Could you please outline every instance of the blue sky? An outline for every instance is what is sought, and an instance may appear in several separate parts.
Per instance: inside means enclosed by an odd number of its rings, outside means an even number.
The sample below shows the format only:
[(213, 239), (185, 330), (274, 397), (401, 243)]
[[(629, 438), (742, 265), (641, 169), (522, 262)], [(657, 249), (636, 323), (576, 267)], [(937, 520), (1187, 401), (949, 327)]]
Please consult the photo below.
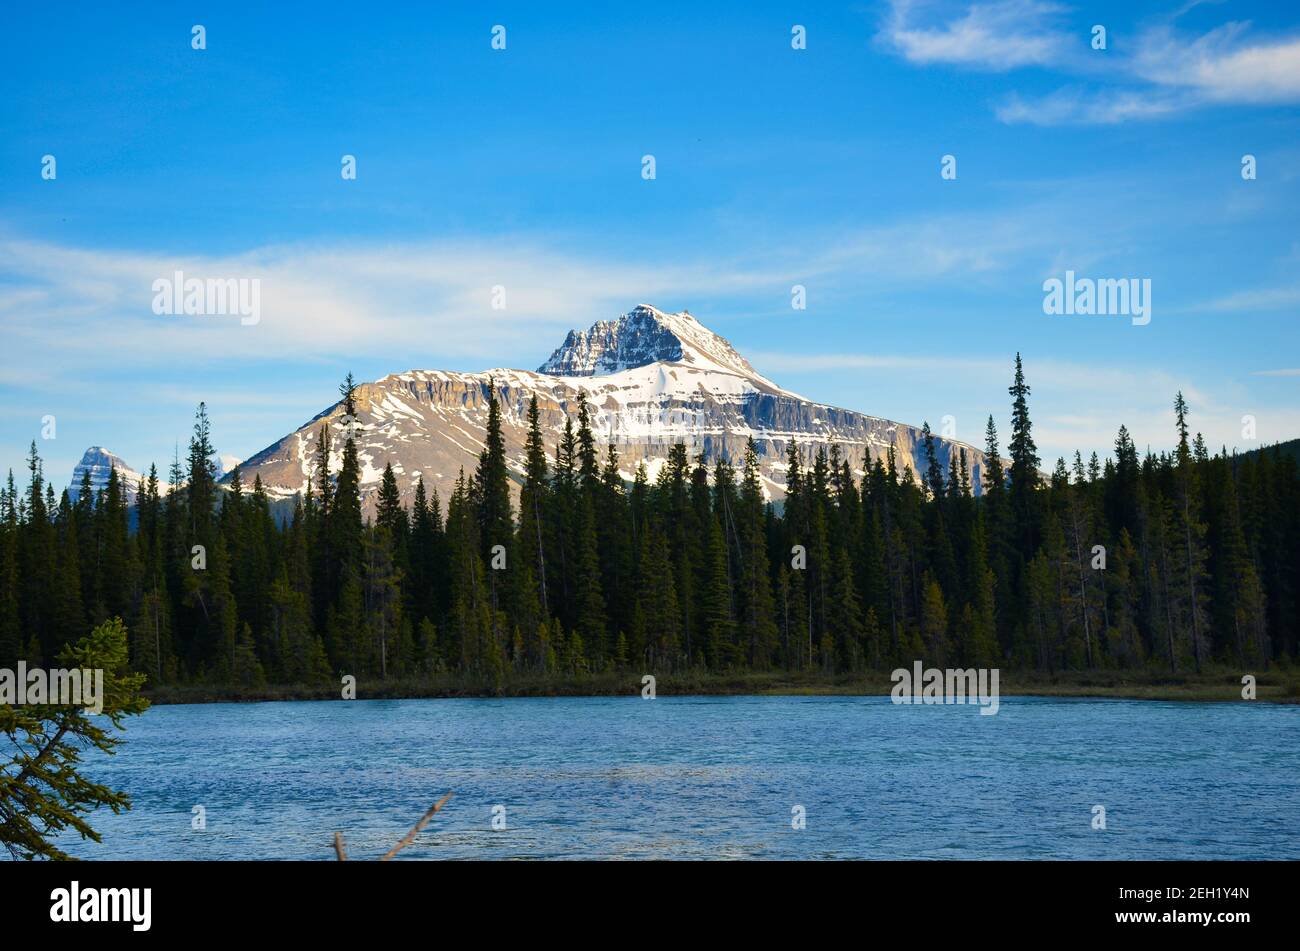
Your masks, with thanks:
[[(1024, 0), (977, 3), (749, 3), (719, 4), (415, 5), (132, 4), (126, 9), (55, 3), (14, 8), (0, 40), (0, 328), (0, 465), (18, 470), (32, 438), (60, 484), (88, 445), (104, 444), (137, 468), (165, 467), (201, 399), (208, 401), (218, 450), (247, 458), (329, 404), (345, 371), (365, 380), (412, 368), (537, 367), (570, 329), (645, 302), (695, 314), (780, 384), (814, 399), (912, 423), (955, 416), (958, 438), (979, 443), (989, 412), (1006, 432), (1011, 359), (1023, 353), (1041, 455), (1108, 449), (1121, 422), (1155, 450), (1171, 444), (1173, 393), (1181, 387), (1213, 447), (1300, 437), (1300, 13), (1265, 3), (1063, 4)], [(155, 316), (150, 282), (181, 268), (191, 275), (260, 279), (262, 320)], [(1043, 281), (1069, 270), (1090, 277), (1151, 280), (1152, 321), (1043, 314)], [(807, 287), (807, 310), (790, 308), (791, 285)], [(507, 310), (490, 309), (491, 287), (507, 287)], [(356, 156), (357, 180), (340, 177), (342, 155)], [(57, 417), (57, 439), (40, 440), (43, 416)], [(956, 180), (940, 177), (941, 156), (956, 156)], [(191, 49), (192, 25), (205, 26), (207, 49)], [(1242, 416), (1255, 416), (1258, 441), (1242, 438)], [(657, 178), (642, 180), (642, 155), (655, 155)], [(806, 27), (807, 49), (791, 49), (793, 25)], [(1256, 156), (1257, 179), (1242, 180), (1244, 154)], [(56, 156), (57, 178), (42, 179), (42, 156)], [(1096, 24), (1106, 26), (1106, 50), (1089, 46)], [(495, 24), (506, 27), (506, 49), (490, 48)]]

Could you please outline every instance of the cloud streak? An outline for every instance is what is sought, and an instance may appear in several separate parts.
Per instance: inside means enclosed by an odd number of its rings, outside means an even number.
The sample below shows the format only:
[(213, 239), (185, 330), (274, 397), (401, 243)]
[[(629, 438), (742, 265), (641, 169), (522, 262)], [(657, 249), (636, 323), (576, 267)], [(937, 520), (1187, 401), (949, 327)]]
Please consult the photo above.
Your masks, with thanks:
[[(920, 66), (941, 65), (998, 73), (1032, 66), (1076, 77), (1076, 81), (1044, 95), (1030, 96), (1013, 91), (994, 107), (997, 118), (1006, 124), (1061, 125), (1104, 125), (1165, 118), (1209, 105), (1280, 105), (1300, 102), (1300, 36), (1253, 34), (1250, 22), (1229, 21), (1198, 36), (1179, 32), (1172, 25), (1188, 8), (1178, 11), (1165, 22), (1141, 30), (1118, 48), (1091, 50), (1088, 35), (1064, 24), (1064, 7), (1041, 0), (997, 0), (969, 5), (894, 0), (877, 39), (908, 61)], [(1102, 83), (1094, 87), (1079, 86), (1081, 79)]]
[[(798, 244), (756, 245), (731, 261), (686, 256), (670, 261), (620, 261), (594, 254), (566, 253), (529, 238), (284, 245), (221, 256), (193, 256), (83, 248), (18, 238), (0, 239), (0, 313), (11, 339), (0, 358), (16, 378), (51, 352), (59, 353), (63, 371), (95, 364), (110, 351), (120, 366), (141, 368), (182, 359), (209, 364), (232, 360), (262, 362), (335, 358), (341, 353), (390, 357), (396, 340), (415, 365), (432, 359), (497, 360), (517, 354), (524, 340), (533, 348), (538, 335), (580, 327), (644, 301), (677, 308), (709, 296), (788, 295), (791, 284), (812, 281), (826, 288), (847, 277), (882, 289), (1005, 273), (1029, 256), (1044, 266), (1059, 244), (1039, 224), (1055, 216), (1036, 206), (988, 214), (945, 214), (912, 221), (811, 236)], [(242, 326), (237, 316), (160, 316), (152, 313), (153, 283), (180, 270), (186, 278), (259, 280), (262, 318), (255, 326)], [(504, 288), (504, 309), (492, 308), (495, 287)]]
[(1050, 66), (1059, 61), (1069, 48), (1069, 39), (1054, 26), (1064, 7), (1039, 0), (997, 0), (969, 5), (963, 15), (944, 21), (928, 17), (930, 5), (908, 0), (894, 3), (883, 38), (909, 61), (921, 65), (945, 63), (998, 72), (1029, 66)]

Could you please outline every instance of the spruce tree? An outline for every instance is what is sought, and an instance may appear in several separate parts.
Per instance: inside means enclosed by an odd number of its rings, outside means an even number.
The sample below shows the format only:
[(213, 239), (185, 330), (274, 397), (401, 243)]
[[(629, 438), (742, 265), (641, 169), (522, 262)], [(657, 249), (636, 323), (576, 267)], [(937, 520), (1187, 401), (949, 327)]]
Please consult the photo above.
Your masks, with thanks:
[(144, 675), (128, 671), (128, 634), (119, 618), (104, 623), (72, 645), (65, 646), (55, 660), (60, 667), (103, 671), (102, 716), (92, 716), (80, 706), (45, 704), (0, 705), (0, 733), (6, 740), (6, 761), (0, 761), (0, 844), (14, 859), (70, 859), (56, 843), (63, 833), (75, 833), (85, 840), (100, 841), (100, 836), (87, 821), (94, 811), (105, 806), (116, 812), (131, 807), (130, 796), (91, 779), (83, 757), (89, 747), (109, 755), (122, 741), (118, 735), (127, 716), (142, 713), (149, 705), (140, 695)]
[(648, 520), (642, 535), (642, 544), (639, 566), (640, 583), (634, 622), (633, 644), (639, 655), (636, 659), (647, 664), (651, 671), (672, 671), (677, 665), (681, 651), (680, 628), (680, 613), (667, 539), (656, 520)]
[(603, 595), (597, 542), (596, 517), (592, 500), (584, 495), (580, 502), (579, 519), (576, 529), (576, 562), (575, 571), (576, 597), (576, 632), (582, 637), (587, 659), (597, 668), (602, 667), (607, 656), (606, 609)]
[(740, 585), (742, 604), (738, 621), (738, 635), (749, 666), (755, 669), (766, 669), (770, 664), (777, 640), (774, 606), (771, 593), (768, 557), (764, 533), (762, 492), (759, 480), (756, 446), (751, 436), (747, 441), (738, 511), (737, 537), (739, 541)]
[(1207, 580), (1204, 538), (1206, 527), (1200, 517), (1199, 481), (1188, 440), (1187, 405), (1180, 390), (1175, 399), (1176, 426), (1179, 438), (1176, 451), (1175, 492), (1176, 531), (1181, 538), (1179, 590), (1183, 623), (1187, 624), (1195, 669), (1200, 674), (1207, 640), (1206, 600), (1205, 591)]
[(12, 470), (9, 470), (6, 486), (0, 492), (0, 668), (14, 669), (24, 649), (21, 634), (19, 570), (19, 532), (17, 495)]
[(1034, 493), (1040, 482), (1038, 467), (1041, 461), (1032, 434), (1032, 424), (1029, 417), (1027, 398), (1031, 391), (1025, 380), (1020, 354), (1016, 353), (1014, 381), (1008, 392), (1013, 396), (1012, 431), (1009, 447), (1011, 462), (1009, 473), (1010, 497), (1018, 528), (1017, 537), (1025, 552), (1031, 552), (1036, 544)]
[(540, 414), (536, 393), (530, 399), (527, 416), (528, 432), (525, 443), (525, 476), (520, 495), (519, 549), (525, 562), (531, 566), (542, 617), (550, 616), (547, 576), (546, 533), (549, 523), (547, 516), (548, 498), (548, 470), (545, 447), (540, 426)]

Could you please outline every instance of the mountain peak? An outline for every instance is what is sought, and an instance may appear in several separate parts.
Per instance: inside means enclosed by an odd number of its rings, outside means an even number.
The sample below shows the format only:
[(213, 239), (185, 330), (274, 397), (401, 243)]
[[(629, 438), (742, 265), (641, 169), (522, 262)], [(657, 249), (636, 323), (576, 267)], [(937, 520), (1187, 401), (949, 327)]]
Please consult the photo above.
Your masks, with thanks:
[(90, 446), (83, 454), (80, 465), (92, 469), (98, 467), (103, 468), (106, 472), (108, 468), (114, 467), (124, 471), (130, 471), (130, 468), (119, 456), (102, 446)]
[[(706, 328), (689, 311), (670, 312), (642, 303), (613, 320), (599, 320), (584, 330), (573, 330), (536, 373), (502, 368), (475, 373), (440, 370), (409, 370), (360, 387), (357, 402), (359, 426), (349, 430), (338, 402), (250, 458), (240, 469), (245, 486), (259, 477), (269, 497), (282, 500), (308, 491), (316, 466), (321, 427), (335, 432), (328, 468), (339, 471), (345, 431), (354, 431), (364, 503), (371, 512), (388, 463), (408, 504), (421, 483), (444, 499), (454, 494), (457, 474), (477, 466), (488, 439), (489, 419), (497, 413), (513, 486), (526, 480), (531, 406), (537, 405), (537, 425), (548, 452), (554, 452), (580, 403), (587, 404), (590, 429), (602, 443), (617, 444), (621, 479), (631, 482), (642, 462), (652, 482), (680, 442), (706, 462), (742, 459), (753, 440), (764, 496), (776, 500), (786, 492), (788, 455), (793, 449), (805, 465), (813, 466), (817, 453), (835, 447), (857, 478), (893, 449), (916, 480), (929, 461), (929, 446), (918, 428), (805, 399), (766, 380), (724, 339)], [(966, 450), (970, 475), (977, 488), (983, 479), (984, 457), (978, 449), (941, 438), (935, 440), (940, 466), (948, 470), (953, 451)]]
[(725, 339), (706, 328), (687, 309), (677, 313), (667, 312), (643, 302), (613, 321), (598, 320), (585, 331), (571, 330), (563, 343), (537, 371), (544, 374), (568, 377), (606, 375), (659, 362), (682, 364), (701, 370), (719, 371), (765, 382), (748, 362)]
[(102, 446), (91, 446), (84, 453), (80, 461), (74, 468), (69, 490), (70, 497), (75, 500), (79, 494), (84, 475), (89, 474), (92, 492), (96, 495), (107, 487), (111, 470), (116, 469), (123, 486), (128, 501), (134, 501), (142, 476), (131, 468), (118, 456)]

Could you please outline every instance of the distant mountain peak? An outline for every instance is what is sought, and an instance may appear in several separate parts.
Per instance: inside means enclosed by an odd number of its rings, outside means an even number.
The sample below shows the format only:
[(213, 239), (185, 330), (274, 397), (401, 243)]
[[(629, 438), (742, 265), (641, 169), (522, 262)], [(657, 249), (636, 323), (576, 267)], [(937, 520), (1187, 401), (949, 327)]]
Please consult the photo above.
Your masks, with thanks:
[(130, 468), (122, 458), (102, 446), (91, 446), (84, 452), (80, 461), (74, 468), (69, 491), (70, 497), (75, 500), (80, 492), (84, 474), (89, 474), (92, 492), (96, 495), (107, 487), (111, 471), (116, 468), (119, 480), (124, 484), (125, 495), (128, 501), (134, 502), (142, 478), (141, 474)]
[(215, 474), (219, 480), (230, 474), (236, 466), (242, 465), (243, 460), (238, 457), (231, 454), (220, 454), (214, 458)]
[(586, 330), (571, 330), (563, 343), (537, 371), (544, 374), (566, 377), (607, 375), (656, 363), (682, 364), (696, 369), (724, 372), (770, 384), (724, 338), (705, 327), (687, 310), (673, 313), (642, 303), (613, 321), (598, 320)]

